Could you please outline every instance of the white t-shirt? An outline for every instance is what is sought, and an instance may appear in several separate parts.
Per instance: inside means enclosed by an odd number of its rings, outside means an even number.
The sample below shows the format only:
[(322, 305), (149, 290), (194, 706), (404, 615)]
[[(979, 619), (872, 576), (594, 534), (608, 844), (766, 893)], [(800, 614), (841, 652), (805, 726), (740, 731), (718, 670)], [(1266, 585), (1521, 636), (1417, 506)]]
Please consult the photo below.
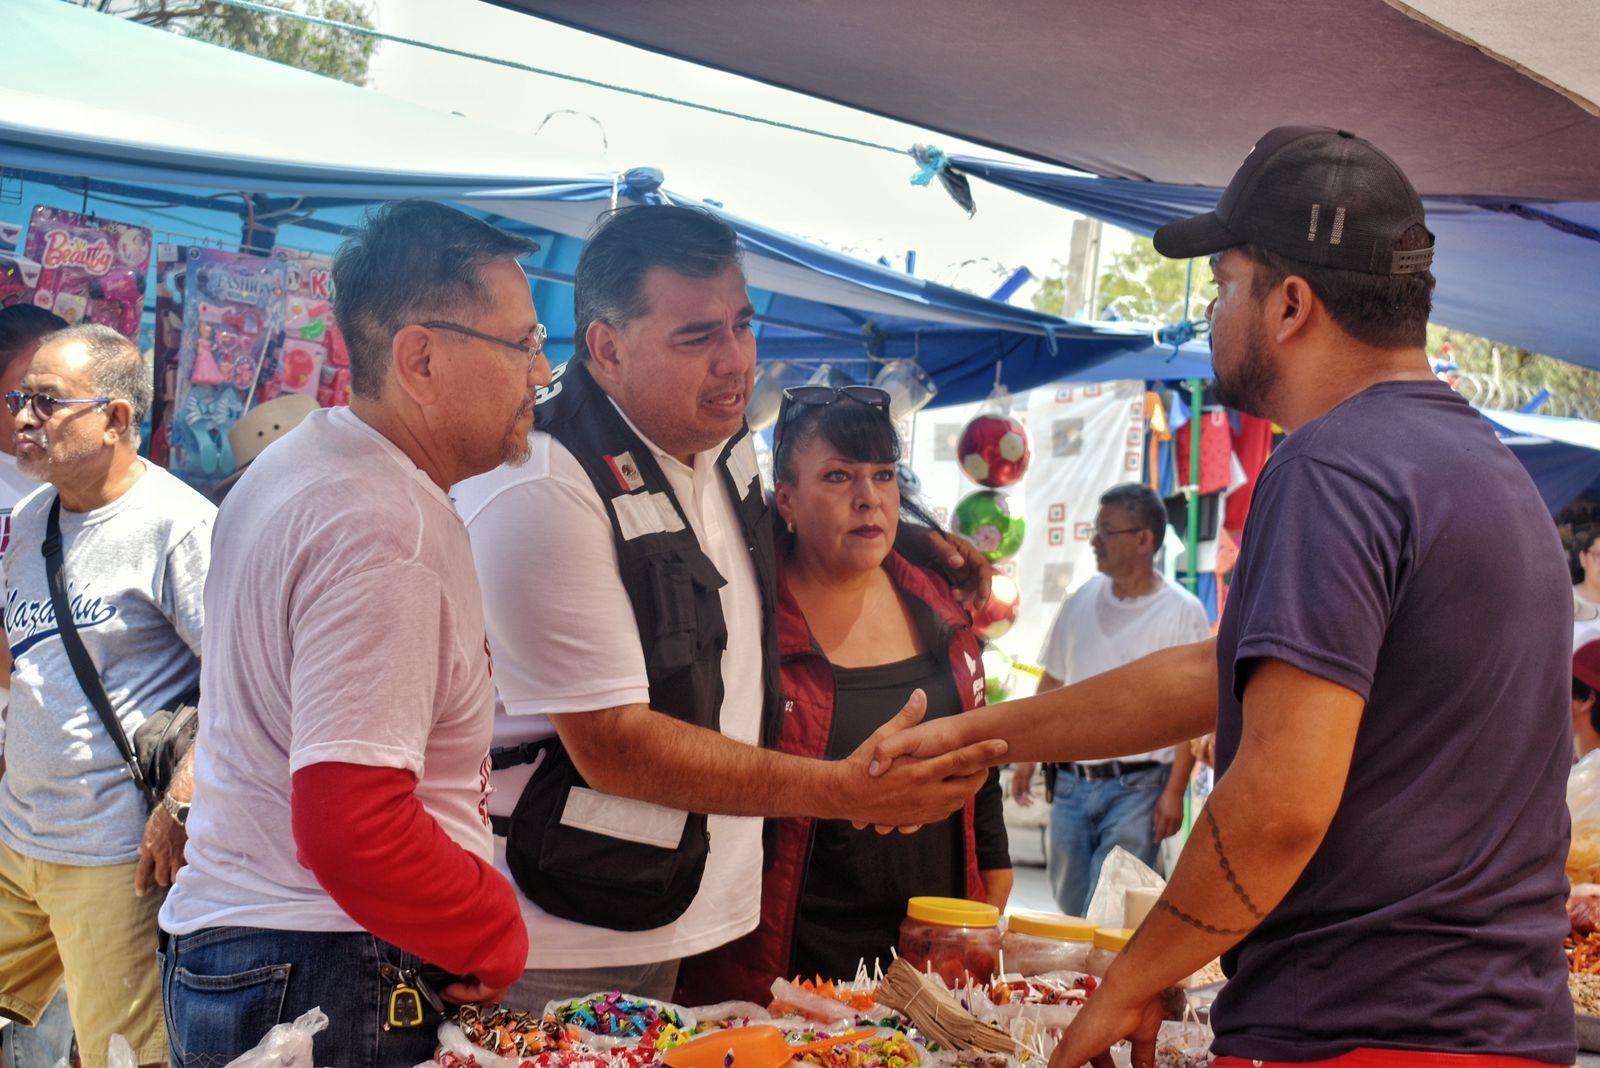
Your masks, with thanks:
[(1589, 643), (1600, 639), (1600, 605), (1591, 600), (1581, 592), (1581, 587), (1575, 585), (1573, 589), (1574, 607), (1574, 652)]
[[(23, 498), (40, 488), (41, 483), (28, 478), (20, 473), (14, 456), (0, 452), (0, 563), (10, 543), (11, 514)], [(7, 707), (9, 703), (9, 678), (0, 681), (0, 752), (3, 752), (3, 746)]]
[(226, 500), (217, 522), (206, 602), (195, 794), (184, 867), (160, 914), (163, 928), (178, 935), (219, 924), (305, 931), (360, 930), (297, 861), (290, 812), (291, 775), (300, 768), (325, 761), (405, 769), (417, 775), (416, 797), (456, 843), (485, 860), (492, 853), (486, 798), (494, 699), (479, 589), (465, 528), (446, 495), (393, 444), (344, 407), (314, 413), (256, 460)]
[(15, 457), (4, 453), (0, 453), (0, 560), (3, 560), (10, 538), (10, 516), (22, 499), (40, 488), (42, 483), (27, 477), (19, 471)]
[[(619, 571), (611, 525), (600, 497), (572, 454), (547, 434), (533, 433), (530, 459), (523, 467), (499, 469), (453, 487), (453, 495), (467, 524), (485, 596), (485, 612), (498, 692), (494, 743), (497, 747), (546, 738), (555, 733), (548, 717), (649, 702), (647, 676), (636, 622)], [(710, 852), (699, 892), (685, 913), (672, 924), (641, 932), (619, 932), (552, 917), (522, 896), (529, 932), (531, 968), (617, 967), (682, 957), (710, 949), (748, 933), (759, 923), (762, 865), (761, 819), (711, 815)], [(761, 598), (756, 573), (734, 505), (716, 464), (723, 446), (698, 454), (692, 468), (650, 446), (702, 546), (727, 583), (719, 593), (729, 635), (722, 666), (725, 694), (721, 710), (721, 733), (742, 743), (759, 744), (762, 699)], [(509, 816), (533, 770), (526, 766), (493, 773), (490, 809)], [(671, 824), (671, 812), (643, 802), (611, 797), (614, 818), (637, 827)], [(495, 863), (508, 878), (503, 839), (496, 839)]]
[[(1211, 634), (1205, 608), (1195, 596), (1179, 584), (1163, 577), (1161, 586), (1149, 595), (1124, 600), (1114, 596), (1111, 578), (1097, 573), (1064, 602), (1040, 653), (1041, 666), (1051, 675), (1069, 685), (1127, 664), (1162, 649), (1203, 640)], [(1122, 757), (1127, 762), (1154, 760), (1171, 764), (1176, 749), (1170, 748)]]

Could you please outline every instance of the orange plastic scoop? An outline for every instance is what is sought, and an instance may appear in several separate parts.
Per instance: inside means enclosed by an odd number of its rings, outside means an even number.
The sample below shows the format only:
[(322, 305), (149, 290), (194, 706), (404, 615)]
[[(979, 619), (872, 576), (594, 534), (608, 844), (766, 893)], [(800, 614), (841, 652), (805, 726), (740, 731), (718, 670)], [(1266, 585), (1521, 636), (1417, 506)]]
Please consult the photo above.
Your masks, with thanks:
[(766, 1025), (756, 1025), (715, 1032), (699, 1037), (666, 1052), (662, 1059), (669, 1068), (780, 1068), (790, 1060), (806, 1053), (863, 1040), (877, 1034), (873, 1029), (860, 1030), (796, 1046), (788, 1044), (779, 1028)]

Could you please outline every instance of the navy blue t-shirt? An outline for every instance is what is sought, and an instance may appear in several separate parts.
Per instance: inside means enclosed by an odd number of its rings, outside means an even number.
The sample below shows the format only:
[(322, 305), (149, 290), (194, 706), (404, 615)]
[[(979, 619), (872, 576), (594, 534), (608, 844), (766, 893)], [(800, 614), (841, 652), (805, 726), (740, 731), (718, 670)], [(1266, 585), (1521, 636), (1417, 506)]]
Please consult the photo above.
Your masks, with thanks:
[(1224, 962), (1231, 979), (1213, 1008), (1217, 1054), (1285, 1062), (1331, 1058), (1358, 1047), (1512, 1055), (1566, 1065), (1576, 1059), (1575, 1026), (1563, 949), (1569, 821), (1563, 792), (1573, 755), (1568, 696), (1572, 636), (1569, 579), (1556, 529), (1528, 474), (1466, 401), (1441, 382), (1394, 382), (1376, 385), (1293, 433), (1271, 457), (1258, 483), (1219, 637), (1218, 767), (1225, 773), (1239, 746), (1247, 672), (1263, 658), (1278, 659), (1366, 697), (1346, 791), (1325, 840), (1283, 902)]

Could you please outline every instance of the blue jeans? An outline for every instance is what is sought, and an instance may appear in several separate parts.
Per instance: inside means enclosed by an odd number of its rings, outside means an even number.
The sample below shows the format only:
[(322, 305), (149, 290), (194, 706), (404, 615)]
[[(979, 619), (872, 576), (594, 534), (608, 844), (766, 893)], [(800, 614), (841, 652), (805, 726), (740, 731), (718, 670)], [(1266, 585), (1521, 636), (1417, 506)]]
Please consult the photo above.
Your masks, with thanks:
[(1154, 836), (1153, 811), (1170, 774), (1170, 766), (1164, 765), (1110, 779), (1084, 780), (1063, 769), (1057, 772), (1051, 815), (1047, 870), (1060, 909), (1069, 916), (1084, 916), (1106, 859), (1113, 848), (1121, 846), (1147, 864), (1155, 866), (1159, 843)]
[(0, 1031), (0, 1062), (11, 1068), (53, 1068), (60, 1061), (69, 1056), (74, 1033), (64, 986), (50, 1002), (36, 1026), (30, 1028), (20, 1024), (14, 1024)]
[(329, 1026), (314, 1038), (315, 1063), (351, 1068), (384, 1068), (428, 1062), (436, 1049), (439, 1018), (430, 1011), (421, 1026), (387, 1029), (389, 999), (398, 970), (418, 967), (420, 959), (366, 933), (299, 932), (237, 927), (219, 927), (164, 938), (161, 952), (162, 992), (173, 1068), (206, 1068), (226, 1064), (256, 1046), (273, 1025), (290, 1022), (316, 1006), (329, 1018)]

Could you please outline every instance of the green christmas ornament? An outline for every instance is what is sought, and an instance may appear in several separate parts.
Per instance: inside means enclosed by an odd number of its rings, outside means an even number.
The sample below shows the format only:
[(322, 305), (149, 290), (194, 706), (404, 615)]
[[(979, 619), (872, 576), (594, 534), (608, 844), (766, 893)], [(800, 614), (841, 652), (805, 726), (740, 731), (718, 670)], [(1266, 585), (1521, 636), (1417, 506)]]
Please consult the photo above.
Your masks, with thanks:
[(955, 532), (969, 539), (992, 563), (1015, 556), (1021, 546), (1025, 531), (1025, 521), (1022, 516), (1011, 513), (1005, 497), (991, 489), (970, 494), (958, 503), (952, 515), (952, 527)]

